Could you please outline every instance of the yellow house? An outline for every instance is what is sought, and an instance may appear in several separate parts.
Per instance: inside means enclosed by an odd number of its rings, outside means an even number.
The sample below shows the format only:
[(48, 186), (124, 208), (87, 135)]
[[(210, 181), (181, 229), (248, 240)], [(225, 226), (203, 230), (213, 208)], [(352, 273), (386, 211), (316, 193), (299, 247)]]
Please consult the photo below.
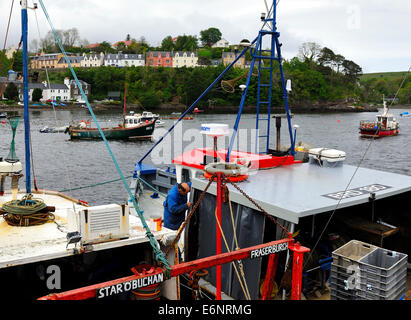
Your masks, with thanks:
[(173, 52), (172, 57), (173, 55), (173, 67), (177, 68), (180, 67), (197, 67), (198, 65), (198, 56), (197, 52), (192, 52), (190, 51), (186, 52), (176, 51), (178, 52)]
[[(223, 52), (222, 55), (222, 61), (223, 65), (228, 65), (232, 63), (238, 55), (238, 52), (237, 54), (233, 52)], [(234, 67), (238, 67), (243, 69), (246, 67), (245, 64), (245, 56), (243, 55), (236, 63), (234, 66)]]
[(30, 57), (30, 68), (33, 69), (43, 69), (47, 68), (48, 69), (52, 69), (56, 68), (57, 63), (59, 54), (57, 53), (54, 53), (50, 54), (37, 54), (34, 56)]
[[(77, 68), (81, 67), (81, 61), (82, 61), (84, 57), (82, 56), (75, 55), (73, 56), (68, 56), (70, 63), (73, 68), (77, 67)], [(64, 69), (68, 68), (68, 65), (63, 54), (59, 54), (57, 59), (57, 63), (55, 68), (60, 69)]]

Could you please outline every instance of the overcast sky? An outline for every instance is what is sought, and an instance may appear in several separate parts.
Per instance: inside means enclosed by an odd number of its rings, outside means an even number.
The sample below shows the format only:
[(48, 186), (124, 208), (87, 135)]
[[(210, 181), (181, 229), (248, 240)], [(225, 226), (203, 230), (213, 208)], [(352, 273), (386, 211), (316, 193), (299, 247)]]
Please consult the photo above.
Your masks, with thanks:
[[(411, 66), (411, 0), (280, 0), (278, 8), (278, 30), (281, 34), (283, 55), (287, 60), (297, 55), (299, 46), (304, 42), (315, 42), (332, 50), (359, 64), (365, 72), (405, 71)], [(175, 36), (186, 34), (199, 36), (200, 31), (212, 27), (219, 28), (225, 39), (232, 43), (237, 43), (244, 38), (251, 40), (256, 37), (261, 26), (260, 13), (265, 11), (264, 0), (157, 0), (153, 1), (141, 0), (43, 0), (54, 25), (58, 29), (77, 28), (82, 39), (86, 39), (91, 43), (106, 41), (112, 43), (125, 39), (127, 33), (138, 40), (143, 35), (152, 46), (160, 45), (162, 39), (168, 35)], [(20, 1), (15, 0), (10, 33), (7, 44), (17, 46), (20, 35)], [(3, 47), (6, 28), (12, 0), (0, 0), (0, 46)], [(29, 37), (39, 39), (34, 12), (29, 10)], [(45, 35), (49, 29), (40, 6), (37, 12), (41, 37)]]

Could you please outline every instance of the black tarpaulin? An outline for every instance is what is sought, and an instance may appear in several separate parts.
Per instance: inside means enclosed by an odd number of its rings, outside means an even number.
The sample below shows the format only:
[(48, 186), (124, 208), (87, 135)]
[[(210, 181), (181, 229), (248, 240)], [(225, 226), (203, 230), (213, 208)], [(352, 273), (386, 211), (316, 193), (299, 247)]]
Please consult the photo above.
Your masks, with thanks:
[[(260, 244), (263, 242), (264, 220), (264, 215), (260, 212), (232, 202), (232, 208), (235, 228), (240, 249)], [(216, 197), (210, 194), (206, 194), (202, 200), (197, 211), (199, 224), (198, 237), (198, 245), (197, 258), (203, 258), (216, 254), (216, 220), (215, 216), (216, 204)], [(249, 259), (242, 260), (246, 280), (251, 299), (258, 299), (259, 281), (261, 269), (261, 258)], [(246, 299), (234, 269), (231, 263), (222, 265), (222, 291), (236, 299)], [(233, 226), (228, 201), (222, 205), (222, 228), (230, 251), (236, 250), (236, 246), (234, 238)], [(209, 269), (209, 275), (206, 280), (215, 285), (216, 281), (216, 268), (214, 267)], [(222, 240), (222, 253), (227, 252), (223, 238)], [(240, 273), (237, 262), (233, 262), (237, 264), (237, 269)]]

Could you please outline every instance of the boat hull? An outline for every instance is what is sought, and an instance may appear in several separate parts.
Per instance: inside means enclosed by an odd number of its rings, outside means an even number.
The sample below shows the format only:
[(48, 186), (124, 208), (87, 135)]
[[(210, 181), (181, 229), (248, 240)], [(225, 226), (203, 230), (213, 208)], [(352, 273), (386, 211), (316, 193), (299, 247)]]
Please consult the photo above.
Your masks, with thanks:
[[(140, 125), (136, 127), (128, 128), (121, 127), (105, 128), (101, 128), (107, 140), (108, 139), (116, 139), (120, 140), (125, 139), (151, 139), (153, 132), (155, 128), (154, 122), (148, 122)], [(79, 128), (69, 127), (69, 132), (71, 140), (93, 140), (102, 139), (99, 130), (96, 128), (85, 128), (81, 129)]]
[(399, 134), (399, 129), (392, 129), (386, 130), (380, 129), (379, 131), (375, 130), (370, 130), (360, 129), (360, 133), (361, 137), (368, 137), (372, 138), (373, 137), (377, 138), (389, 136), (394, 136)]

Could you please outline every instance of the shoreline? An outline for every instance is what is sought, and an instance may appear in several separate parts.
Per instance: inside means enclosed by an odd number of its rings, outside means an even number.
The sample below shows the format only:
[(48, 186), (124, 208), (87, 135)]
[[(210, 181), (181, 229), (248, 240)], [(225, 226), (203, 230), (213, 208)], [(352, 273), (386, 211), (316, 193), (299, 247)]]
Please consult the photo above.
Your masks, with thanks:
[[(350, 112), (376, 112), (383, 106), (370, 106), (368, 105), (357, 107), (345, 105), (337, 105), (316, 105), (292, 107), (290, 109), (291, 113), (299, 114), (300, 113), (327, 113)], [(182, 104), (163, 104), (151, 109), (151, 111), (163, 114), (169, 114), (172, 112), (183, 112), (189, 107)], [(238, 106), (213, 106), (211, 107), (197, 107), (201, 110), (208, 114), (231, 113), (238, 113)], [(29, 110), (51, 110), (55, 109), (56, 111), (63, 110), (69, 111), (83, 109), (87, 111), (89, 110), (77, 104), (67, 104), (63, 107), (54, 107), (49, 105), (45, 106), (29, 106)], [(114, 111), (118, 110), (122, 112), (124, 106), (115, 104), (91, 104), (94, 111)], [(17, 105), (10, 106), (6, 105), (0, 105), (0, 112), (9, 112), (23, 110), (25, 106)], [(141, 112), (147, 109), (134, 104), (129, 104), (127, 107), (127, 111)], [(244, 106), (243, 113), (256, 113), (256, 106)], [(391, 109), (411, 109), (411, 105), (395, 105), (388, 107)], [(271, 112), (272, 114), (279, 113), (285, 113), (284, 107), (272, 107)], [(267, 110), (260, 110), (261, 113), (267, 112)]]

